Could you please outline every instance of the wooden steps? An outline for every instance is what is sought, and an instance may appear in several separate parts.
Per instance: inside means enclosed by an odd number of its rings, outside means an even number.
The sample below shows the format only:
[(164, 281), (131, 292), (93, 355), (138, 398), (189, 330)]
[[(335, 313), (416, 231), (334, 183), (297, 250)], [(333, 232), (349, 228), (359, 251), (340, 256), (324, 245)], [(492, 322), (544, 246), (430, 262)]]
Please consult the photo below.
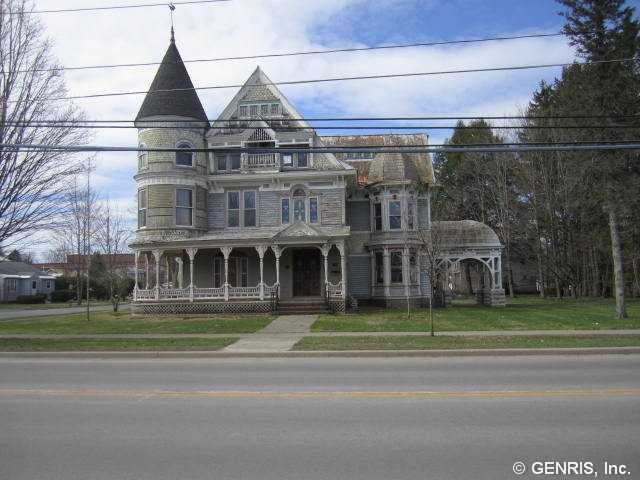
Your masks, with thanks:
[(295, 314), (305, 314), (326, 313), (328, 312), (324, 298), (320, 297), (295, 297), (290, 299), (281, 299), (278, 306), (278, 314), (282, 315)]

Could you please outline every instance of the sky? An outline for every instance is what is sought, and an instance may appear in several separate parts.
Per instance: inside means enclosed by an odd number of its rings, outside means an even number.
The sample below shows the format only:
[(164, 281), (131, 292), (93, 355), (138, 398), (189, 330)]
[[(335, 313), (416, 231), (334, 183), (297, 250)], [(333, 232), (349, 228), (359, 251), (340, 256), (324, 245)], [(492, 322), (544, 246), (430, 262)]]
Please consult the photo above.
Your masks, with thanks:
[[(176, 5), (174, 16), (176, 42), (183, 59), (190, 59), (450, 40), (556, 32), (562, 28), (561, 6), (552, 0), (232, 0), (228, 2), (194, 5)], [(280, 87), (302, 116), (329, 116), (508, 115), (522, 112), (541, 80), (551, 81), (560, 73), (558, 68), (324, 83)], [(563, 36), (498, 42), (236, 61), (186, 64), (195, 87), (243, 83), (258, 64), (273, 81), (348, 76), (570, 62), (576, 55)], [(70, 66), (161, 61), (169, 42), (170, 18), (168, 7), (159, 7), (76, 13), (39, 14), (60, 65)], [(134, 218), (136, 153), (102, 153), (97, 156), (93, 184), (116, 209)], [(67, 71), (65, 76), (69, 95), (147, 90), (158, 67), (144, 67)], [(144, 97), (135, 95), (96, 99), (76, 99), (88, 119), (133, 120)], [(157, 2), (146, 0), (34, 0), (35, 10)], [(137, 146), (136, 129), (89, 131), (88, 144)], [(198, 94), (209, 117), (215, 119), (237, 91), (233, 89), (202, 91)], [(442, 143), (451, 132), (446, 130), (426, 130), (431, 144)], [(640, 0), (628, 3), (636, 6)]]

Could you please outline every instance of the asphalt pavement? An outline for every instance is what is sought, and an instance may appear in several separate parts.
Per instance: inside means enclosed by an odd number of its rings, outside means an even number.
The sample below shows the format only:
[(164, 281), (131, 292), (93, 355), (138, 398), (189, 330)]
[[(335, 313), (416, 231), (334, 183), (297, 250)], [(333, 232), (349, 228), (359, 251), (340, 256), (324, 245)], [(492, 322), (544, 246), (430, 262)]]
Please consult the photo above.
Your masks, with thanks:
[[(58, 315), (64, 315), (82, 313), (86, 312), (86, 305), (84, 306), (49, 308), (19, 309), (7, 308), (0, 310), (0, 320), (1, 320), (47, 316)], [(113, 309), (112, 305), (108, 304), (99, 304), (101, 305), (90, 306), (90, 311), (108, 311)], [(120, 304), (119, 308), (128, 308), (128, 304)]]
[[(599, 477), (604, 477), (604, 463), (624, 465), (629, 475), (609, 475), (605, 478), (640, 478), (640, 355), (581, 356), (352, 359), (212, 359), (146, 360), (0, 359), (0, 478), (21, 479), (419, 479), (585, 478), (589, 476), (533, 475), (534, 462), (574, 462), (591, 462)], [(520, 477), (513, 473), (513, 463), (523, 461), (527, 472)]]

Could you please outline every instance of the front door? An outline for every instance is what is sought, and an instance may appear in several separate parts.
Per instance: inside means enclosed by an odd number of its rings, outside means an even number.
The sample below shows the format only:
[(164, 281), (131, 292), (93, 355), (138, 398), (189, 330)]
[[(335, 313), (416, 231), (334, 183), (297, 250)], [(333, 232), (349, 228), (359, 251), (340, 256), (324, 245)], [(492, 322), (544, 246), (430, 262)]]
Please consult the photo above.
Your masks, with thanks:
[(321, 263), (319, 249), (302, 249), (293, 251), (293, 296), (320, 296), (320, 267)]

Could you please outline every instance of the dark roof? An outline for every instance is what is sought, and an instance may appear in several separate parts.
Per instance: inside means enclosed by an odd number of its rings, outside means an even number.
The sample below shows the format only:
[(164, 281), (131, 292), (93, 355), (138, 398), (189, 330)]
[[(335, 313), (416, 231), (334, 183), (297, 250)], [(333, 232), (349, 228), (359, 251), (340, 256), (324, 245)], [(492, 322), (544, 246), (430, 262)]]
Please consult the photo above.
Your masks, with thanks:
[[(165, 115), (187, 117), (206, 122), (207, 116), (194, 88), (188, 73), (172, 37), (170, 44), (140, 109), (136, 117), (136, 121), (148, 117)], [(179, 91), (165, 91), (179, 89)]]
[(23, 262), (9, 261), (0, 261), (0, 274), (9, 275), (28, 275), (30, 276), (34, 274), (45, 274), (33, 266)]

